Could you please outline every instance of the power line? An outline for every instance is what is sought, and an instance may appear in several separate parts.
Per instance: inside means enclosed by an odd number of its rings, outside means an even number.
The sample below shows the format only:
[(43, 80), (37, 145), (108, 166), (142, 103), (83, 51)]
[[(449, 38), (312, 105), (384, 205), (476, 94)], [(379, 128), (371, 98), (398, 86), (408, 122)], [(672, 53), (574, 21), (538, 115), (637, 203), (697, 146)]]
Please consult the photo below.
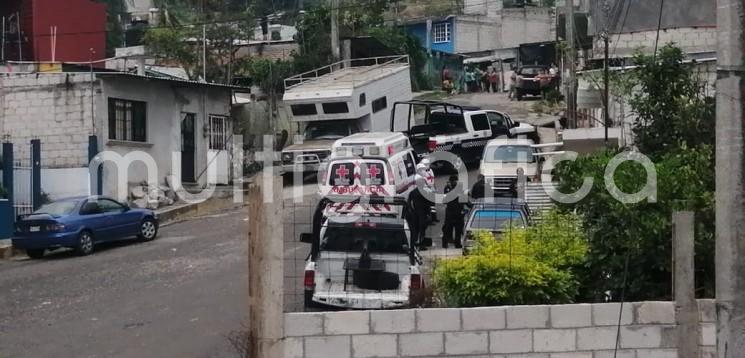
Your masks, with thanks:
[(656, 63), (656, 57), (658, 48), (659, 34), (661, 29), (662, 19), (663, 14), (664, 0), (660, 0), (660, 8), (658, 17), (658, 21), (656, 33), (656, 34), (653, 57), (653, 62)]

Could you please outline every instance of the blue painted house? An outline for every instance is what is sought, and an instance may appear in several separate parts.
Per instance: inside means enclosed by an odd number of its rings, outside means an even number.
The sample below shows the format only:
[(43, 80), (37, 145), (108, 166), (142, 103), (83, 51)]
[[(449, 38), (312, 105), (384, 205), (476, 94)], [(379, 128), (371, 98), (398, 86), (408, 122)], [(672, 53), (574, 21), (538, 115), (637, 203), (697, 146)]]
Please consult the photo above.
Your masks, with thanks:
[(430, 37), (427, 36), (427, 20), (417, 20), (404, 25), (406, 31), (419, 38), (423, 47), (427, 48), (428, 40), (430, 41), (432, 50), (452, 54), (456, 54), (455, 39), (455, 22), (456, 16), (452, 15), (445, 17), (431, 19), (432, 23), (432, 27)]

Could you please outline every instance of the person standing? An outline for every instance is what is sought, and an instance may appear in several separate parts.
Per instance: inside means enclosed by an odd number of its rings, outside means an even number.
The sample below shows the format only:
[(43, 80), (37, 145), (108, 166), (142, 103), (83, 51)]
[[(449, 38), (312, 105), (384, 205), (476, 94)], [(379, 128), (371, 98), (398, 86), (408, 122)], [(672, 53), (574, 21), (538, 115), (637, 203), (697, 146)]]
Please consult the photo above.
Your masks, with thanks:
[[(450, 242), (454, 243), (456, 248), (462, 248), (461, 240), (462, 238), (464, 226), (464, 204), (460, 202), (460, 197), (458, 195), (446, 204), (445, 219), (442, 229), (443, 234), (442, 241), (442, 248), (448, 248)], [(444, 191), (446, 195), (455, 190), (460, 190), (457, 175), (451, 175)]]
[(467, 88), (466, 90), (467, 92), (471, 92), (475, 91), (475, 82), (476, 78), (474, 72), (470, 67), (466, 69), (465, 76), (466, 84)]
[(489, 90), (493, 93), (498, 93), (497, 89), (498, 85), (498, 80), (499, 78), (497, 73), (492, 67), (488, 75), (488, 80)]
[(423, 244), (427, 229), (429, 225), (429, 218), (432, 207), (432, 203), (427, 197), (434, 197), (435, 193), (434, 181), (434, 177), (431, 173), (429, 160), (425, 158), (417, 165), (415, 178), (416, 186), (411, 195), (416, 222), (416, 234), (414, 238), (415, 245), (421, 249), (424, 249)]
[(471, 198), (475, 200), (484, 198), (486, 193), (485, 194), (486, 190), (485, 184), (486, 186), (484, 175), (480, 174), (479, 174), (477, 178), (477, 180), (472, 187), (472, 188), (469, 194)]

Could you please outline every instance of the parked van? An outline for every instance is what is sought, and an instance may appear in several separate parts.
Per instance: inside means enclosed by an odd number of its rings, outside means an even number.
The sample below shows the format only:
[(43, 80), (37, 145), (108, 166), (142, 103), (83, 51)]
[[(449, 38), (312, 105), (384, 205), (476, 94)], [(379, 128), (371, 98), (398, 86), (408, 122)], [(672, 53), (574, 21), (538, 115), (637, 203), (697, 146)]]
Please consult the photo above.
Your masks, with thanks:
[(332, 152), (320, 180), (321, 196), (336, 195), (345, 195), (366, 196), (370, 195), (389, 196), (407, 196), (415, 187), (416, 164), (414, 151), (407, 137), (400, 133), (379, 132), (375, 133), (359, 133), (337, 140), (332, 147)]

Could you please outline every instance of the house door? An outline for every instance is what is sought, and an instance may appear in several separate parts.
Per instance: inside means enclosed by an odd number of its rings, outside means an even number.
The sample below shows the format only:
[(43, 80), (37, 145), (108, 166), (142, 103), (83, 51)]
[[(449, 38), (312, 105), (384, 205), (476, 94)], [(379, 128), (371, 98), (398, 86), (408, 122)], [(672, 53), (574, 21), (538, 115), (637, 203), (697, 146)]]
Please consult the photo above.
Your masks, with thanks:
[(191, 113), (183, 113), (181, 123), (181, 166), (182, 182), (191, 183), (195, 182), (195, 152), (196, 148), (195, 141), (195, 114)]

